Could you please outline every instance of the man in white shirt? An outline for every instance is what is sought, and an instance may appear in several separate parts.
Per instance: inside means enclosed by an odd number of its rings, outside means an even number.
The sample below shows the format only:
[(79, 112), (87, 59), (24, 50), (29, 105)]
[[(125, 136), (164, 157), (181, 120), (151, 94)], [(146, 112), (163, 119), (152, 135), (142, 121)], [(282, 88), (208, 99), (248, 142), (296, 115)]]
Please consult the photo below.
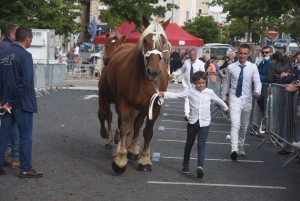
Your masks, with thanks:
[(74, 58), (78, 58), (79, 54), (79, 47), (77, 43), (76, 46), (74, 50)]
[(256, 99), (260, 96), (262, 86), (258, 70), (255, 64), (247, 61), (247, 59), (250, 53), (250, 46), (246, 44), (241, 44), (238, 50), (238, 61), (228, 66), (227, 69), (222, 91), (221, 95), (223, 100), (225, 101), (227, 92), (229, 91), (229, 100), (231, 123), (231, 156), (230, 156), (232, 160), (237, 160), (238, 155), (245, 156), (245, 152), (243, 147), (246, 135), (247, 128), (252, 107), (252, 84), (254, 81), (254, 96)]
[[(178, 70), (172, 73), (170, 76), (173, 78), (176, 76), (178, 76), (184, 73), (184, 77), (182, 81), (183, 86), (185, 89), (189, 89), (192, 86), (193, 82), (191, 78), (195, 72), (200, 71), (206, 72), (205, 71), (204, 66), (204, 62), (201, 61), (197, 59), (197, 51), (195, 48), (191, 48), (189, 51), (189, 55), (190, 59), (185, 60), (185, 61), (182, 67)], [(185, 113), (184, 118), (187, 122), (188, 120), (190, 111), (189, 102), (188, 98), (185, 98), (185, 104), (184, 113)], [(191, 67), (192, 65), (192, 69)]]

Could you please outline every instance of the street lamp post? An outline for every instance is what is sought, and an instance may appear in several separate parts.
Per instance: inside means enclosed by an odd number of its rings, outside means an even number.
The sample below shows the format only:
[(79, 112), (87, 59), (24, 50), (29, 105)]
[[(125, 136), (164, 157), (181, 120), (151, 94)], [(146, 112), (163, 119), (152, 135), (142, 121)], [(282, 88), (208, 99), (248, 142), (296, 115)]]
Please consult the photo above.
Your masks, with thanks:
[(220, 43), (222, 43), (222, 32), (223, 24), (221, 23), (219, 23), (220, 32), (221, 34), (219, 35), (221, 35), (220, 39)]

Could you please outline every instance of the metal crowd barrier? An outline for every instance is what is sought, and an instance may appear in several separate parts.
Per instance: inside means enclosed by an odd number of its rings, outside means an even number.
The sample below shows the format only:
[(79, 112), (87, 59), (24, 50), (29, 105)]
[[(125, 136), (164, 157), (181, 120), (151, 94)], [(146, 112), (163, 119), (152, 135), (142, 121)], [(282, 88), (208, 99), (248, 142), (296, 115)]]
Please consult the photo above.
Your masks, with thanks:
[[(259, 131), (264, 123), (265, 126), (267, 126), (267, 119), (266, 119), (268, 115), (267, 113), (268, 109), (268, 98), (270, 93), (271, 87), (271, 85), (264, 83), (262, 83), (261, 95), (262, 97), (263, 95), (265, 103), (265, 108), (263, 113), (257, 103), (257, 100), (255, 99), (252, 100), (252, 110), (250, 116), (249, 123), (249, 127), (252, 132), (256, 135), (260, 133)], [(275, 145), (276, 147), (276, 144)]]
[[(283, 166), (287, 165), (295, 158), (300, 154), (300, 148), (292, 144), (292, 140), (296, 142), (300, 140), (300, 118), (300, 97), (299, 92), (293, 92), (293, 93), (285, 91), (286, 86), (279, 84), (267, 84), (263, 83), (262, 88), (261, 95), (264, 95), (265, 105), (264, 111), (263, 113), (257, 103), (257, 99), (253, 99), (251, 115), (250, 116), (250, 129), (257, 135), (261, 129), (261, 125), (264, 124), (266, 125), (266, 133), (267, 135), (257, 147), (260, 147), (270, 139), (274, 146), (280, 145), (282, 147), (281, 141), (292, 146), (293, 148), (293, 152), (285, 162)], [(208, 77), (207, 87), (213, 90), (218, 95), (220, 95), (222, 87), (222, 78), (219, 77), (218, 74), (209, 74)], [(212, 118), (216, 116), (221, 110), (213, 104), (212, 107), (211, 114)], [(224, 118), (228, 119), (224, 113), (222, 113)]]
[[(223, 78), (220, 77), (219, 73), (209, 73), (208, 75), (207, 88), (212, 89), (219, 97), (221, 94), (222, 88), (222, 84)], [(220, 108), (219, 106), (214, 103), (212, 103), (211, 112), (211, 118), (213, 118), (218, 114), (220, 113), (222, 116), (224, 118), (229, 121), (231, 120), (226, 116), (226, 115)]]
[(57, 93), (57, 89), (63, 89), (60, 87), (65, 86), (67, 87), (66, 77), (67, 79), (67, 66), (64, 64), (34, 64), (35, 74), (34, 79), (35, 90), (37, 95), (39, 96), (43, 96), (41, 92), (43, 92), (46, 94), (50, 94), (48, 90), (51, 89)]

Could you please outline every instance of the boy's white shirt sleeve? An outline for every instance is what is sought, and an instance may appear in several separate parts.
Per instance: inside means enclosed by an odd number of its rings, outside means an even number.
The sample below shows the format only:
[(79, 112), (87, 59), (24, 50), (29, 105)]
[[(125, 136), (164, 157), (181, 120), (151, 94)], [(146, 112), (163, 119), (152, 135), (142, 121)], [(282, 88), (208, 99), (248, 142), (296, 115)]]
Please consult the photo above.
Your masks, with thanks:
[(184, 98), (188, 98), (190, 93), (189, 91), (191, 90), (187, 89), (181, 92), (164, 92), (164, 98), (167, 99), (173, 99)]
[(226, 98), (226, 95), (228, 92), (230, 84), (230, 69), (228, 65), (225, 76), (225, 78), (224, 78), (222, 90), (221, 95), (222, 100), (224, 100), (225, 102)]
[(212, 91), (212, 93), (211, 97), (212, 95), (211, 100), (215, 102), (216, 102), (216, 104), (220, 106), (223, 111), (227, 111), (228, 109), (228, 107), (225, 102), (221, 99)]

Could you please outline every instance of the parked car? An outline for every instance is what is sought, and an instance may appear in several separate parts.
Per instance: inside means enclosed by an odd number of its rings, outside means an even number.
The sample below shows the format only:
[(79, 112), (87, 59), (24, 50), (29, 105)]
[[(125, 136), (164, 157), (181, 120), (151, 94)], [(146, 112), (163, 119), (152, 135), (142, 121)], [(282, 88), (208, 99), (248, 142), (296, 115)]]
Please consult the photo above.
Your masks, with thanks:
[(206, 51), (213, 52), (214, 52), (214, 55), (217, 56), (218, 59), (221, 60), (231, 52), (234, 52), (236, 56), (236, 49), (232, 46), (228, 44), (214, 43), (208, 43), (203, 46), (203, 53), (205, 54)]
[(102, 59), (102, 51), (99, 52), (93, 53), (88, 55), (88, 61), (91, 61), (89, 62), (94, 63), (94, 60), (96, 64), (98, 59)]
[(90, 42), (83, 42), (78, 46), (80, 47), (80, 51), (83, 52), (88, 52), (88, 50), (92, 48), (93, 44)]
[[(274, 44), (275, 47), (278, 48), (284, 48), (285, 47), (287, 43), (287, 39), (278, 39)], [(294, 39), (290, 39), (290, 44), (295, 43), (296, 43)]]
[(299, 46), (295, 43), (290, 43), (289, 50), (289, 55), (292, 55), (292, 52), (295, 52), (300, 51), (300, 50)]

